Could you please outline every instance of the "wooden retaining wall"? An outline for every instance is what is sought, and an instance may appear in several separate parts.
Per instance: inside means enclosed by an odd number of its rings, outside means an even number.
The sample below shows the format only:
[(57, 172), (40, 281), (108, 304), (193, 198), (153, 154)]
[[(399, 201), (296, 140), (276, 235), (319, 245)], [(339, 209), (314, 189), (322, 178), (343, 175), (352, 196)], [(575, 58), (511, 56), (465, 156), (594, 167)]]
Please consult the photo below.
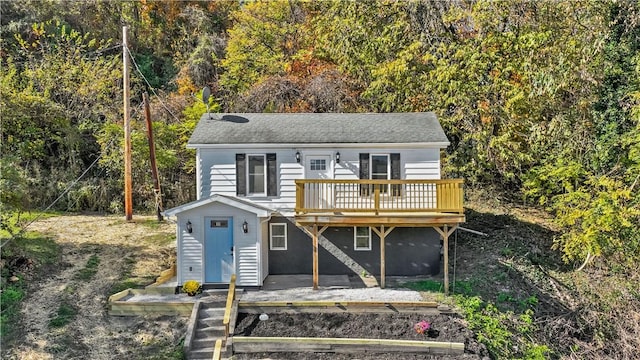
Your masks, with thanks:
[(452, 342), (441, 342), (406, 340), (368, 339), (333, 338), (276, 337), (255, 337), (233, 336), (233, 353), (289, 352), (324, 352), (347, 353), (381, 353), (388, 354), (394, 352), (401, 352), (435, 354), (463, 354), (465, 344)]
[(358, 313), (411, 313), (432, 314), (436, 315), (441, 314), (450, 314), (452, 311), (448, 306), (439, 304), (435, 302), (419, 302), (405, 301), (383, 302), (359, 301), (260, 301), (252, 302), (248, 301), (240, 301), (238, 305), (238, 312), (243, 313), (255, 314), (268, 313), (339, 313), (343, 312)]
[(124, 300), (126, 297), (135, 295), (166, 294), (173, 294), (173, 289), (156, 287), (152, 289), (127, 289), (110, 296), (108, 302), (108, 314), (118, 316), (164, 315), (174, 315), (189, 316), (193, 308), (194, 302), (167, 301), (165, 302), (129, 301)]

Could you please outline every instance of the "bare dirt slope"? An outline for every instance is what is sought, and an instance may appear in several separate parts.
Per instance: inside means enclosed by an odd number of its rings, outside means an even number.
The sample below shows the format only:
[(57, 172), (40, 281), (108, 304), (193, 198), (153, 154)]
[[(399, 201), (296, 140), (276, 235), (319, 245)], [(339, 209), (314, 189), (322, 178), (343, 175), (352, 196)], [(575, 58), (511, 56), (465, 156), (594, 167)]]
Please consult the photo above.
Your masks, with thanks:
[[(162, 270), (168, 267), (173, 259), (175, 226), (171, 224), (159, 224), (150, 217), (136, 217), (134, 222), (128, 223), (120, 217), (76, 215), (49, 218), (34, 223), (29, 229), (51, 235), (61, 247), (62, 256), (58, 265), (50, 272), (31, 284), (23, 306), (20, 333), (15, 342), (3, 350), (3, 359), (84, 359), (147, 358), (179, 349), (178, 344), (184, 331), (186, 319), (176, 317), (146, 318), (126, 318), (112, 317), (107, 314), (107, 300), (114, 290), (123, 286), (122, 281), (128, 280), (133, 284), (151, 283)], [(50, 321), (58, 316), (61, 305), (75, 313), (69, 322), (60, 327), (52, 326)]]

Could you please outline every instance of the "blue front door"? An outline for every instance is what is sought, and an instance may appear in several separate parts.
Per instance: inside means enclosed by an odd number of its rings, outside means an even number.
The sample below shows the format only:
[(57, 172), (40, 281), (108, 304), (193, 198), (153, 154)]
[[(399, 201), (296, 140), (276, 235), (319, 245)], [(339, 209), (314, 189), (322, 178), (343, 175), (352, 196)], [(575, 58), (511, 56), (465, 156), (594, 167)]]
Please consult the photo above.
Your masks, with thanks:
[(205, 283), (228, 283), (234, 268), (233, 253), (233, 227), (232, 218), (221, 218), (205, 217)]

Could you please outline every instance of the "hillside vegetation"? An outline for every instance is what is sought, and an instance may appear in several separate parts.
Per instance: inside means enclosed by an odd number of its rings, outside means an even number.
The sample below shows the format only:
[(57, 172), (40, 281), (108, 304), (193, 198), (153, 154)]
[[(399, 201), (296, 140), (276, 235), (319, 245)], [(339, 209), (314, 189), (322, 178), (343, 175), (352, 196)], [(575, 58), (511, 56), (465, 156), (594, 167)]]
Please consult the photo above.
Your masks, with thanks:
[[(463, 177), (468, 191), (502, 203), (542, 210), (554, 231), (549, 240), (534, 245), (550, 258), (540, 265), (540, 276), (554, 275), (558, 294), (574, 305), (558, 315), (574, 321), (565, 327), (555, 324), (577, 341), (549, 344), (551, 357), (600, 358), (633, 358), (628, 348), (638, 345), (638, 328), (625, 320), (638, 315), (640, 246), (640, 7), (639, 1), (339, 1), (304, 2), (300, 1), (40, 1), (2, 2), (0, 24), (0, 108), (1, 114), (0, 175), (0, 225), (7, 234), (1, 240), (25, 238), (18, 230), (25, 224), (24, 211), (49, 207), (62, 211), (94, 211), (118, 213), (122, 212), (122, 24), (130, 25), (128, 53), (132, 62), (133, 169), (134, 205), (139, 212), (153, 209), (155, 205), (141, 103), (144, 90), (149, 92), (165, 208), (194, 199), (194, 154), (184, 146), (205, 106), (200, 99), (203, 86), (212, 88), (209, 110), (225, 112), (407, 112), (432, 111), (437, 114), (451, 142), (443, 158), (445, 177)], [(525, 356), (496, 347), (495, 357)], [(505, 243), (506, 249), (518, 248), (519, 237)], [(9, 257), (3, 244), (3, 259)]]

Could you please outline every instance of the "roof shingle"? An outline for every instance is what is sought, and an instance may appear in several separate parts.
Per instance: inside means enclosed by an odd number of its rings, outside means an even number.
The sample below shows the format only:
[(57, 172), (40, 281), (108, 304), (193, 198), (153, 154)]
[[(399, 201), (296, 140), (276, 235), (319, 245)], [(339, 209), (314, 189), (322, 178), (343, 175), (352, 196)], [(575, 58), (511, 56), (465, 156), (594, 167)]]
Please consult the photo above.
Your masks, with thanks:
[(448, 140), (435, 114), (431, 112), (422, 113), (222, 113), (204, 114), (195, 129), (188, 143), (190, 147), (211, 144), (285, 144), (362, 143), (366, 144), (417, 143), (429, 143), (448, 144)]

